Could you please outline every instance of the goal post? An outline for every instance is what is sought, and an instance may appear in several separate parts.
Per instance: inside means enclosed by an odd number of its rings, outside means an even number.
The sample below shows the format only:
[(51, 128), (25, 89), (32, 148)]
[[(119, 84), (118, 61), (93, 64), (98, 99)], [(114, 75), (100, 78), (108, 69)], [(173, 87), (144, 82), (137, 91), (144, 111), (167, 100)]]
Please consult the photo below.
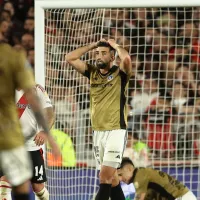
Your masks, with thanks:
[[(47, 176), (48, 180), (47, 185), (50, 192), (50, 199), (87, 200), (92, 199), (98, 188), (98, 173), (95, 168), (95, 161), (93, 156), (92, 135), (89, 112), (89, 91), (88, 80), (74, 70), (64, 59), (65, 54), (81, 46), (97, 41), (101, 38), (113, 38), (121, 45), (128, 50), (131, 56), (133, 72), (128, 91), (129, 116), (128, 121), (129, 142), (127, 146), (127, 155), (132, 155), (136, 164), (150, 166), (168, 173), (184, 183), (200, 198), (200, 101), (197, 100), (200, 96), (200, 59), (200, 21), (197, 16), (200, 18), (200, 0), (184, 0), (180, 1), (170, 0), (166, 1), (154, 0), (150, 1), (128, 0), (121, 1), (65, 0), (35, 0), (35, 81), (45, 87), (55, 107), (56, 119), (55, 128), (67, 134), (59, 133), (65, 142), (61, 144), (64, 154), (62, 160), (48, 162), (50, 157), (46, 156)], [(94, 63), (94, 53), (87, 53), (82, 59), (88, 62)], [(134, 150), (133, 154), (128, 145), (135, 140), (130, 148)], [(120, 60), (116, 56), (117, 64)], [(66, 146), (71, 148), (65, 150)], [(148, 154), (148, 161), (145, 159)]]
[(155, 0), (150, 0), (152, 1), (146, 0), (142, 1), (142, 2), (138, 0), (133, 1), (131, 0), (124, 0), (123, 2), (119, 0), (112, 1), (102, 0), (95, 1), (91, 0), (87, 0), (83, 2), (82, 0), (75, 0), (77, 1), (69, 0), (36, 0), (35, 3), (35, 62), (36, 66), (35, 71), (35, 75), (36, 81), (40, 84), (44, 86), (45, 84), (45, 79), (44, 81), (45, 76), (44, 63), (45, 63), (44, 58), (44, 34), (43, 36), (45, 26), (44, 25), (44, 10), (47, 9), (71, 8), (122, 8), (129, 7), (127, 8), (134, 7), (136, 8), (141, 7), (150, 7), (148, 8), (157, 7), (196, 7), (200, 4), (198, 0), (192, 0), (188, 1), (186, 0), (182, 1), (180, 0), (176, 1), (172, 0), (165, 1)]

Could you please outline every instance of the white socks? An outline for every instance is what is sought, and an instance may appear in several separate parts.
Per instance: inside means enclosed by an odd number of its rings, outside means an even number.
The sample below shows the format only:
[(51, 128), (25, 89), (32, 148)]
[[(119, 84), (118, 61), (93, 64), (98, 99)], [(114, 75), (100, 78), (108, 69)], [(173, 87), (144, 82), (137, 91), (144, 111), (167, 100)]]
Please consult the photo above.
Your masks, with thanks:
[(8, 182), (4, 181), (0, 181), (0, 200), (12, 200), (11, 195), (12, 187), (11, 186)]
[[(4, 181), (0, 181), (0, 200), (12, 200), (11, 195), (12, 188), (10, 184), (9, 183)], [(39, 200), (49, 200), (49, 194), (48, 190), (44, 187), (40, 192), (36, 193), (35, 194), (36, 199)]]
[(37, 200), (49, 200), (49, 194), (48, 190), (44, 187), (40, 192), (35, 193), (35, 196)]

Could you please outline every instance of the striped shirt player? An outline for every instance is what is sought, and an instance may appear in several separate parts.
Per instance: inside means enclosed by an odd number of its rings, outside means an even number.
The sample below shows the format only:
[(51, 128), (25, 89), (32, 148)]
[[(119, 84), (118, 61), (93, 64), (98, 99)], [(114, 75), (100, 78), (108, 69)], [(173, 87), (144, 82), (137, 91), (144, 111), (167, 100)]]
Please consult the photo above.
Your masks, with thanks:
[[(100, 171), (100, 188), (95, 200), (108, 200), (110, 195), (112, 199), (122, 200), (124, 197), (117, 175), (117, 167), (120, 165), (123, 153), (126, 144), (127, 132), (126, 134), (127, 120), (127, 94), (128, 84), (131, 73), (131, 61), (127, 51), (120, 46), (116, 44), (114, 40), (105, 40), (103, 39), (98, 42), (79, 48), (67, 54), (66, 59), (75, 69), (89, 79), (90, 87), (90, 109), (91, 121), (93, 132), (93, 136), (94, 154), (97, 162), (97, 166)], [(95, 49), (96, 59), (96, 64), (94, 65), (89, 64), (80, 60), (80, 57), (87, 52), (94, 49)], [(119, 66), (114, 65), (115, 55), (116, 50), (121, 61)], [(113, 188), (110, 188), (112, 184)]]
[[(38, 124), (32, 111), (25, 97), (25, 95), (23, 91), (21, 90), (16, 90), (15, 101), (16, 99), (16, 104), (18, 111), (18, 116), (20, 120), (21, 125), (23, 134), (26, 139), (26, 145), (27, 151), (36, 151), (41, 149), (41, 147), (37, 145), (36, 144), (34, 140), (35, 137), (38, 132), (43, 129), (38, 125)], [(52, 104), (50, 99), (47, 93), (43, 87), (41, 85), (37, 84), (35, 87), (35, 90), (41, 104), (42, 109), (48, 108), (52, 108)]]
[[(18, 113), (24, 136), (26, 139), (26, 143), (25, 143), (27, 151), (29, 151), (33, 165), (33, 175), (31, 179), (31, 184), (34, 192), (37, 197), (37, 199), (45, 200), (49, 200), (49, 193), (44, 184), (47, 181), (45, 168), (43, 155), (43, 151), (40, 145), (44, 143), (44, 140), (41, 138), (39, 138), (40, 131), (44, 130), (39, 126), (31, 109), (30, 106), (26, 100), (24, 93), (22, 90), (17, 90), (16, 93), (16, 104), (18, 109)], [(37, 84), (35, 87), (35, 91), (40, 102), (42, 108), (46, 114), (50, 122), (49, 121), (50, 126), (52, 126), (54, 121), (54, 114), (52, 104), (50, 99), (47, 93), (43, 87), (41, 85)], [(39, 141), (37, 143), (36, 141), (36, 137), (37, 135)]]

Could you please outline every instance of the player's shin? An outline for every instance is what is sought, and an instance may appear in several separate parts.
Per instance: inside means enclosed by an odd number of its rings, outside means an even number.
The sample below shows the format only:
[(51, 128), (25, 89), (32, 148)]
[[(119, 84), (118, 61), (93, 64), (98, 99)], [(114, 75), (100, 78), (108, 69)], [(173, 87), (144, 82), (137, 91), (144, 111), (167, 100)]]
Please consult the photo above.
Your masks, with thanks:
[(112, 200), (125, 200), (125, 197), (121, 187), (120, 183), (116, 186), (111, 188), (111, 197), (110, 195), (111, 199)]
[(117, 171), (116, 171), (114, 175), (112, 180), (111, 195), (110, 194), (111, 200), (125, 200), (125, 197), (123, 192), (121, 186)]
[(35, 192), (36, 199), (39, 200), (49, 200), (49, 194), (48, 190), (44, 187), (41, 191), (37, 192)]
[(12, 199), (11, 196), (12, 187), (11, 186), (8, 182), (4, 181), (0, 181), (0, 200), (11, 200)]
[(96, 196), (95, 200), (108, 200), (110, 196), (111, 186), (111, 184), (101, 183), (100, 186), (99, 190)]

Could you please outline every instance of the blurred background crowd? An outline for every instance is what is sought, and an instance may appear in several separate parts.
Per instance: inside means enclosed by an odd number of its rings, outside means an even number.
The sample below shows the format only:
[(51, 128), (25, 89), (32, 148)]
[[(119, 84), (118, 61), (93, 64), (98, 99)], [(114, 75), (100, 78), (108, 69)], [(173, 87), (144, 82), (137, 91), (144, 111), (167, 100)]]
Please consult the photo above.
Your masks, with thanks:
[(27, 57), (33, 68), (34, 66), (34, 0), (16, 0), (8, 1), (0, 0), (0, 38), (14, 47), (14, 48), (19, 49), (25, 50), (27, 54)]
[[(142, 8), (138, 9), (76, 9), (45, 10), (45, 53), (46, 75), (46, 89), (55, 106), (56, 122), (55, 126), (66, 133), (71, 137), (76, 149), (82, 145), (82, 152), (92, 152), (92, 134), (89, 117), (89, 91), (88, 80), (77, 73), (66, 63), (64, 58), (66, 53), (82, 45), (97, 41), (102, 37), (107, 38), (113, 38), (121, 45), (129, 51), (132, 61), (132, 75), (129, 87), (128, 96), (129, 115), (128, 120), (128, 127), (129, 139), (125, 153), (133, 159), (144, 158), (144, 163), (148, 162), (148, 158), (159, 159), (196, 159), (200, 157), (200, 75), (200, 8), (159, 8), (151, 9)], [(27, 54), (27, 58), (34, 69), (34, 9), (33, 0), (20, 0), (6, 1), (0, 0), (0, 37), (17, 49), (24, 49)], [(92, 51), (82, 58), (94, 64), (94, 55)], [(116, 63), (119, 64), (119, 60), (116, 55)]]

